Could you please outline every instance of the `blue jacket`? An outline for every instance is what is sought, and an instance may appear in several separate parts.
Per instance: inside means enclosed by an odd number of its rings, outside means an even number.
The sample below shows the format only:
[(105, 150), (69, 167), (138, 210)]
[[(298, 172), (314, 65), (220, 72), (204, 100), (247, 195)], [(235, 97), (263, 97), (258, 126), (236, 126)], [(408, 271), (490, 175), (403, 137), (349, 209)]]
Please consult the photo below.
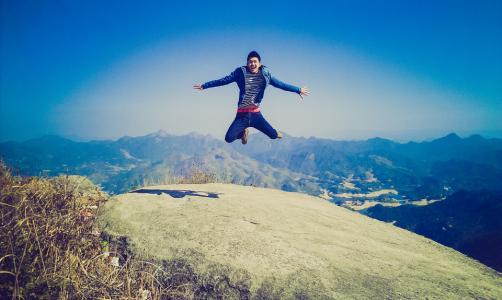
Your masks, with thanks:
[[(243, 72), (243, 68), (247, 68), (245, 66), (237, 68), (229, 75), (222, 78), (204, 83), (201, 88), (205, 89), (225, 85), (234, 82), (236, 82), (240, 90), (239, 95), (239, 100), (238, 104), (240, 104), (243, 99), (245, 92), (245, 77)], [(265, 87), (269, 84), (277, 88), (284, 89), (282, 90), (293, 92), (300, 94), (300, 88), (283, 82), (272, 76), (269, 70), (265, 65), (260, 66), (263, 75), (266, 81)], [(265, 89), (264, 89), (256, 96), (255, 103), (259, 104), (263, 98)]]

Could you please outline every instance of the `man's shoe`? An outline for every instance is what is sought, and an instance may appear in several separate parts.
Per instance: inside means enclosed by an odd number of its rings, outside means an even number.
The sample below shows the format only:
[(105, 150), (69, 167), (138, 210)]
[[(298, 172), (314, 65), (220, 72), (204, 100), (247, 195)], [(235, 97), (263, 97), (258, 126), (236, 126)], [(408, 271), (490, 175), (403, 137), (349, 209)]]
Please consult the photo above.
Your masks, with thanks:
[(249, 130), (250, 129), (246, 128), (243, 133), (243, 135), (241, 139), (242, 143), (243, 144), (247, 144), (248, 134), (249, 134)]
[(281, 132), (277, 131), (277, 138), (281, 139), (283, 136), (283, 134)]

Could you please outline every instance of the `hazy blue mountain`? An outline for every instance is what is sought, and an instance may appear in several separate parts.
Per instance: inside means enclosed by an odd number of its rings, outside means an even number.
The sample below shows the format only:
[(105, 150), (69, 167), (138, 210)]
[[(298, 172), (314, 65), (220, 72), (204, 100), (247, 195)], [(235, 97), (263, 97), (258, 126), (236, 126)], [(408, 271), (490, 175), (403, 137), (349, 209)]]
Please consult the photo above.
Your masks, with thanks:
[[(463, 139), (453, 134), (428, 142), (417, 143), (413, 142), (402, 144), (380, 138), (374, 138), (363, 141), (337, 141), (314, 138), (296, 138), (288, 136), (281, 142), (270, 140), (260, 134), (251, 136), (250, 147), (232, 146), (238, 150), (258, 160), (275, 166), (286, 167), (292, 170), (325, 179), (330, 173), (345, 177), (351, 175), (362, 184), (359, 189), (366, 190), (363, 182), (367, 172), (371, 171), (381, 183), (380, 188), (397, 188), (405, 197), (413, 199), (428, 197), (440, 198), (466, 187), (493, 189), (498, 187), (502, 168), (502, 139), (485, 139), (478, 135)], [(330, 190), (337, 191), (336, 187), (331, 186)]]
[(103, 141), (75, 142), (68, 139), (52, 135), (46, 135), (39, 138), (28, 140), (24, 142), (6, 142), (0, 144), (0, 155), (6, 162), (8, 166), (19, 170), (22, 175), (55, 175), (68, 172), (84, 175), (90, 175), (96, 169), (106, 170), (107, 166), (113, 164), (125, 164), (127, 160), (118, 149), (114, 147), (111, 141)]
[[(247, 145), (237, 142), (230, 144), (210, 136), (193, 133), (181, 136), (172, 135), (162, 131), (143, 136), (133, 137), (123, 137), (118, 140), (79, 142), (51, 135), (22, 142), (6, 142), (0, 144), (0, 154), (8, 166), (19, 169), (22, 175), (31, 175), (67, 173), (85, 175), (108, 191), (118, 193), (151, 180), (159, 180), (171, 176), (179, 176), (187, 167), (195, 164), (214, 173), (221, 179), (232, 182), (280, 188), (285, 190), (300, 191), (317, 194), (324, 188), (333, 194), (344, 192), (365, 193), (381, 189), (396, 189), (399, 193), (396, 199), (442, 198), (460, 189), (494, 189), (498, 187), (502, 169), (502, 140), (473, 136), (463, 139), (453, 134), (428, 142), (403, 144), (380, 138), (374, 138), (363, 141), (338, 141), (313, 137), (302, 138), (286, 135), (282, 140), (271, 140), (261, 134), (252, 134)], [(350, 181), (355, 187), (348, 191), (343, 181)]]
[(274, 167), (255, 160), (234, 150), (224, 142), (211, 137), (193, 133), (182, 136), (171, 135), (160, 131), (145, 136), (135, 137), (123, 137), (115, 141), (102, 141), (76, 142), (56, 136), (49, 135), (23, 142), (8, 142), (0, 144), (0, 154), (8, 166), (19, 171), (21, 175), (44, 175), (53, 176), (62, 173), (86, 175), (105, 190), (113, 194), (124, 192), (139, 185), (165, 181), (188, 174), (193, 167), (214, 174), (217, 178), (228, 182), (277, 188), (292, 191), (302, 191), (315, 195), (319, 189), (315, 178), (283, 168)]
[(502, 139), (486, 139), (477, 134), (463, 139), (453, 133), (430, 142), (418, 143), (411, 142), (400, 146), (398, 150), (405, 155), (418, 160), (430, 161), (432, 157), (434, 161), (463, 160), (475, 163), (491, 165), (501, 169), (502, 165)]

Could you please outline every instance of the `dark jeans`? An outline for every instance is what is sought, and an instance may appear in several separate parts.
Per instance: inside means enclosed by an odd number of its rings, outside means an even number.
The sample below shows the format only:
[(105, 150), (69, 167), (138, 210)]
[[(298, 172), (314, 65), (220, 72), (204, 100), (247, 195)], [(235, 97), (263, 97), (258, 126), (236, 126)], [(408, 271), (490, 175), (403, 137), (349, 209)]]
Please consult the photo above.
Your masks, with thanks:
[(238, 139), (242, 138), (243, 132), (245, 128), (249, 127), (253, 127), (257, 129), (265, 134), (272, 139), (276, 139), (278, 134), (276, 130), (266, 121), (260, 112), (238, 112), (234, 120), (230, 126), (226, 134), (225, 139), (226, 142), (230, 143)]

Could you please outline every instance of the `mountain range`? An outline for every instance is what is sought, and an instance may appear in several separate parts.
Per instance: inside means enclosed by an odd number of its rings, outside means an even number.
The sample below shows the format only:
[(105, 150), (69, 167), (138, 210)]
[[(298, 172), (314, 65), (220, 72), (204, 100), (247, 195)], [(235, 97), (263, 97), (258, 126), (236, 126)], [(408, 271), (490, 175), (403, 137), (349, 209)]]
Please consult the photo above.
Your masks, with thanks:
[(78, 142), (54, 135), (48, 135), (22, 142), (0, 142), (0, 155), (9, 166), (23, 175), (45, 175), (52, 176), (62, 173), (85, 175), (109, 193), (114, 194), (122, 193), (147, 181), (160, 181), (182, 175), (195, 166), (200, 169), (215, 174), (219, 181), (276, 188), (288, 191), (297, 191), (315, 195), (325, 192), (333, 201), (344, 200), (338, 196), (344, 193), (359, 194), (392, 189), (397, 192), (379, 197), (395, 201), (430, 199), (441, 199), (459, 190), (498, 189), (502, 172), (502, 139), (486, 139), (478, 135), (462, 138), (453, 133), (429, 142), (411, 142), (403, 144), (380, 138), (374, 138), (362, 141), (339, 141), (312, 137), (308, 138), (294, 137), (287, 135), (281, 140), (271, 140), (260, 134), (252, 134), (246, 146), (237, 142), (230, 144), (210, 136), (195, 133), (179, 136), (168, 134), (164, 130), (143, 136), (131, 137), (125, 136), (116, 140)]

